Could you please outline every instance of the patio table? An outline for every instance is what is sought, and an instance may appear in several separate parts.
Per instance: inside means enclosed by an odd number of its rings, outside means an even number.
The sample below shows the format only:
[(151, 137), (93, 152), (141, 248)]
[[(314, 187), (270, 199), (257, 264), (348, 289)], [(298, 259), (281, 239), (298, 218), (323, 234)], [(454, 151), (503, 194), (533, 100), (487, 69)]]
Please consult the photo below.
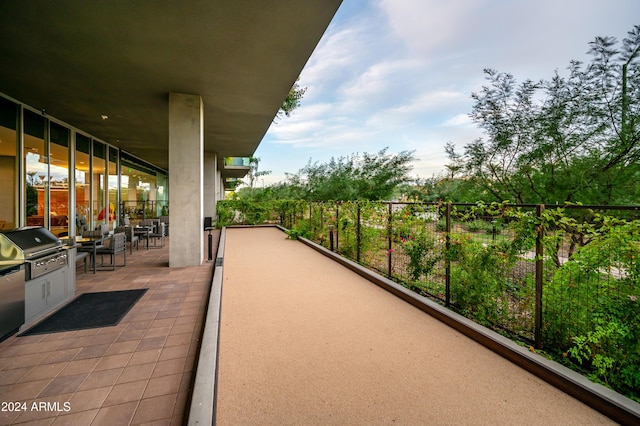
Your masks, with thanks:
[(134, 230), (134, 234), (139, 236), (141, 238), (145, 237), (146, 241), (146, 249), (149, 250), (149, 243), (150, 235), (154, 230), (155, 226), (136, 226), (132, 229)]

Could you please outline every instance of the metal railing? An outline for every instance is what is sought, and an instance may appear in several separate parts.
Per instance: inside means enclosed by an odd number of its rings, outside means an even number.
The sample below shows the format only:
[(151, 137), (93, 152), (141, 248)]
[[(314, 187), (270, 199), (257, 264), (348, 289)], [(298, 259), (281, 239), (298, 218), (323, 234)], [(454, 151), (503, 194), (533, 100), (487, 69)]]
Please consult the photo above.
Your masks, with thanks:
[(250, 165), (250, 160), (252, 160), (248, 157), (225, 157), (224, 160), (224, 164), (225, 166), (240, 167), (249, 167)]
[(122, 217), (128, 217), (135, 220), (138, 219), (142, 220), (147, 219), (154, 219), (160, 216), (167, 216), (169, 213), (169, 206), (168, 201), (157, 201), (153, 200), (151, 201), (122, 201), (120, 204), (120, 213)]
[(591, 370), (595, 379), (606, 382), (614, 371), (630, 377), (622, 392), (640, 397), (640, 327), (637, 320), (640, 316), (640, 206), (553, 206), (537, 205), (370, 202), (310, 202), (294, 201), (266, 203), (238, 202), (230, 201), (219, 204), (219, 222), (223, 225), (234, 223), (278, 223), (289, 229), (292, 236), (303, 236), (471, 319), (539, 350), (572, 360)]

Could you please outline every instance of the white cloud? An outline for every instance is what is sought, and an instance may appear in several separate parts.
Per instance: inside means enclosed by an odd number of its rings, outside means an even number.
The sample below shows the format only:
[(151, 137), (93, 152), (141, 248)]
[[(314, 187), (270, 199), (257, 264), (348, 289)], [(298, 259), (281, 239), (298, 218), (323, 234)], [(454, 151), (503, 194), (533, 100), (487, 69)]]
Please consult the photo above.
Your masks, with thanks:
[(374, 63), (367, 68), (364, 72), (352, 81), (344, 85), (341, 90), (344, 96), (351, 97), (367, 96), (373, 93), (375, 94), (383, 92), (401, 83), (410, 84), (409, 82), (403, 82), (402, 78), (405, 74), (414, 72), (420, 65), (419, 61), (411, 59), (398, 59), (394, 60), (387, 60)]
[(392, 123), (397, 123), (413, 121), (417, 118), (424, 120), (428, 120), (428, 114), (431, 114), (457, 108), (462, 103), (466, 102), (468, 97), (461, 93), (452, 91), (443, 90), (432, 92), (418, 93), (418, 95), (412, 99), (407, 101), (400, 105), (383, 110), (376, 113), (368, 120), (368, 124), (373, 125), (381, 123), (388, 125)]
[[(555, 69), (563, 70), (572, 58), (581, 59), (595, 35), (610, 35), (622, 38), (640, 16), (640, 2), (636, 0), (561, 0), (539, 0), (535, 2), (522, 0), (381, 0), (345, 2), (300, 76), (300, 84), (308, 89), (299, 109), (270, 128), (260, 149), (262, 158), (270, 158), (289, 172), (296, 172), (312, 157), (321, 162), (333, 155), (346, 155), (356, 152), (374, 152), (386, 146), (393, 152), (416, 149), (415, 173), (425, 177), (443, 169), (447, 161), (443, 146), (450, 141), (460, 147), (481, 136), (481, 132), (468, 116), (474, 103), (469, 95), (485, 84), (483, 68), (493, 68), (514, 74), (517, 80), (550, 78)], [(279, 154), (270, 157), (267, 152), (270, 148)], [(283, 175), (274, 168), (274, 176)]]
[(449, 127), (475, 127), (475, 125), (471, 119), (468, 114), (459, 114), (450, 118), (443, 123), (442, 126)]
[(380, 26), (385, 24), (380, 17), (368, 11), (350, 17), (344, 22), (330, 25), (301, 74), (301, 83), (310, 86), (306, 98), (312, 100), (317, 96), (325, 97), (327, 92), (332, 92), (336, 89), (359, 77), (372, 61), (379, 60), (381, 49), (386, 52), (386, 45), (390, 42), (387, 37), (380, 38), (372, 37)]
[[(308, 81), (318, 85), (321, 89), (326, 83), (339, 83), (341, 79), (345, 77), (349, 70), (357, 61), (357, 57), (350, 54), (350, 50), (355, 47), (358, 43), (356, 36), (358, 32), (354, 29), (345, 29), (330, 35), (322, 40), (311, 58), (301, 74), (301, 81)], [(312, 95), (312, 91), (306, 95)]]
[(465, 31), (474, 20), (476, 10), (484, 5), (485, 1), (450, 0), (446, 1), (434, 0), (382, 0), (379, 5), (388, 18), (392, 29), (405, 43), (408, 48), (415, 54), (427, 54), (444, 49), (464, 37)]

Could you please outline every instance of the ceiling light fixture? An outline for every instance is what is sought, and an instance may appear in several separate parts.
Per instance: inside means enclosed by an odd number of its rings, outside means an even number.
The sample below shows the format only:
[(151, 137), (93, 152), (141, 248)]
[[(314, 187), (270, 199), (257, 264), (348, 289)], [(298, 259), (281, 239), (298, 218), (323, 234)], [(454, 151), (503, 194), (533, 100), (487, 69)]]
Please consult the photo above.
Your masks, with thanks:
[(109, 118), (108, 115), (103, 115), (105, 114), (101, 115), (102, 120), (107, 120)]

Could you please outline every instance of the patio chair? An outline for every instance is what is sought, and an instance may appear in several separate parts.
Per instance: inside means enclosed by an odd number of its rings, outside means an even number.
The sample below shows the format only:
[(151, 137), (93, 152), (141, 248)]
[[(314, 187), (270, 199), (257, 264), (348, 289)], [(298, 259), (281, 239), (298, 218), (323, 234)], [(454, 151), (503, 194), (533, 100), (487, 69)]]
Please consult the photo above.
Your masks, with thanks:
[[(94, 265), (96, 264), (96, 260), (93, 255), (94, 253), (94, 247), (91, 245), (84, 245), (77, 248), (77, 253), (85, 253), (90, 256), (91, 264)], [(102, 229), (97, 229), (95, 230), (86, 230), (82, 231), (81, 236), (85, 238), (98, 237), (103, 237)], [(95, 243), (96, 254), (98, 249), (105, 247), (102, 242), (98, 243)]]
[(87, 230), (82, 232), (82, 237), (101, 237), (104, 235), (101, 229), (97, 229), (95, 230)]
[[(152, 228), (154, 230), (151, 232), (157, 232), (157, 228), (156, 227), (157, 225), (155, 220), (151, 219), (144, 219), (140, 221), (138, 225), (142, 227)], [(140, 234), (140, 238), (146, 240), (149, 235), (147, 234)], [(147, 247), (149, 247), (149, 245), (147, 242)]]
[[(165, 244), (165, 235), (166, 237), (165, 230), (165, 223), (161, 222), (160, 222), (156, 224), (156, 226), (155, 231), (150, 234), (149, 237), (153, 239), (154, 244), (153, 244), (152, 248), (163, 248)], [(160, 241), (160, 245), (156, 244), (159, 239)]]
[(159, 220), (160, 222), (165, 224), (165, 235), (168, 236), (169, 236), (169, 216), (165, 215), (161, 216), (160, 215)]
[(115, 228), (115, 233), (125, 233), (127, 243), (129, 243), (130, 249), (130, 254), (132, 254), (134, 243), (137, 251), (139, 248), (139, 238), (134, 232), (133, 228), (129, 226), (119, 226)]
[(113, 270), (116, 270), (117, 259), (117, 255), (121, 253), (123, 254), (124, 261), (123, 265), (118, 266), (126, 266), (126, 234), (122, 232), (120, 233), (115, 233), (107, 240), (107, 244), (103, 247), (96, 250), (96, 253), (101, 255), (101, 262), (100, 266), (104, 266), (104, 255), (110, 255), (110, 265), (113, 266)]
[(89, 253), (84, 251), (76, 251), (75, 261), (76, 263), (75, 269), (77, 274), (79, 267), (83, 266), (84, 267), (84, 271), (85, 275), (87, 272), (87, 268), (88, 264), (87, 259), (89, 257)]
[(102, 235), (107, 235), (110, 233), (109, 226), (108, 224), (101, 224), (97, 226), (96, 225), (96, 230), (100, 230), (102, 233)]

